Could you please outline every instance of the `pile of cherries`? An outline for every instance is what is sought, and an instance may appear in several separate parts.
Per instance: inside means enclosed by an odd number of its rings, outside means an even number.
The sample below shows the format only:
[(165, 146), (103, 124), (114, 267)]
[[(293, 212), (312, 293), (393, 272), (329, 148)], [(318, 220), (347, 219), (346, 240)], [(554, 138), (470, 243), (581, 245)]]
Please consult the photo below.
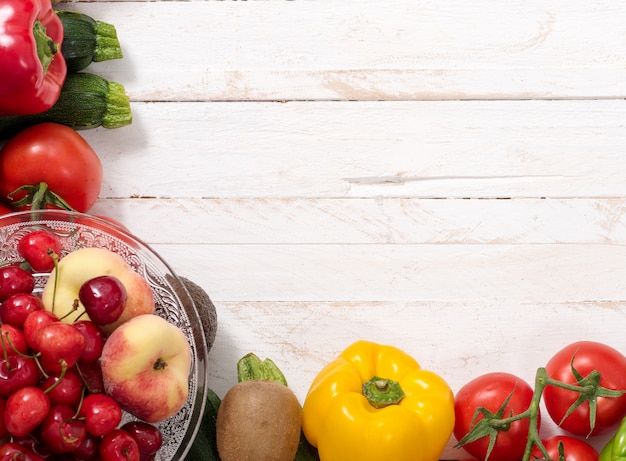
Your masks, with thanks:
[(24, 262), (20, 264), (7, 264), (0, 266), (0, 398), (0, 460), (51, 461), (75, 460), (82, 461), (146, 461), (153, 460), (162, 443), (162, 434), (156, 426), (142, 421), (122, 422), (123, 411), (118, 403), (105, 393), (99, 361), (106, 336), (100, 326), (115, 321), (123, 309), (126, 297), (124, 287), (116, 278), (107, 276), (91, 279), (82, 286), (78, 296), (90, 318), (80, 319), (71, 324), (63, 322), (57, 315), (45, 309), (39, 296), (34, 292), (35, 280), (33, 273), (49, 272), (55, 267), (61, 247), (58, 237), (46, 228), (29, 231), (18, 243), (18, 250)]

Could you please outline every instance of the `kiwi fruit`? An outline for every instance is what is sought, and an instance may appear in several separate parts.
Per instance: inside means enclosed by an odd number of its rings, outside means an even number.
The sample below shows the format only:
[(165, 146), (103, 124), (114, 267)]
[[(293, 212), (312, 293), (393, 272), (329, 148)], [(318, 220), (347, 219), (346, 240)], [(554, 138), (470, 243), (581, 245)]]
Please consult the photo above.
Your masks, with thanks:
[(249, 380), (239, 382), (228, 390), (221, 402), (216, 419), (216, 436), (218, 453), (222, 461), (293, 461), (297, 451), (301, 433), (301, 407), (293, 391), (281, 383), (267, 380)]

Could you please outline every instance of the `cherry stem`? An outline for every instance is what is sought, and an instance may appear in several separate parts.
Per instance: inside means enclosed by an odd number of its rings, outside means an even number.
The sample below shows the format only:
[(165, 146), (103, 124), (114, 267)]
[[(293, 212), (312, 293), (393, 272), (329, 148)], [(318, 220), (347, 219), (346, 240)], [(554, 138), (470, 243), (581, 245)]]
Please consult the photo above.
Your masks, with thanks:
[(35, 355), (35, 361), (37, 366), (45, 379), (49, 378), (49, 376), (46, 372), (38, 359), (37, 355), (36, 357)]
[(58, 285), (59, 272), (58, 267), (59, 259), (57, 254), (50, 250), (48, 252), (53, 261), (54, 267), (54, 279), (53, 290), (52, 301), (51, 312), (54, 313), (56, 297)]
[(2, 336), (2, 347), (4, 352), (4, 356), (5, 360), (8, 360), (8, 351), (6, 347), (7, 343), (11, 349), (15, 354), (24, 358), (36, 358), (38, 354), (32, 355), (24, 354), (23, 352), (19, 351), (11, 341), (9, 332), (5, 332)]
[[(84, 385), (84, 388), (88, 388), (86, 389), (89, 390), (87, 381), (78, 363), (77, 364), (76, 362), (75, 367)], [(82, 406), (82, 403), (81, 404)]]
[[(84, 309), (74, 320), (74, 322), (76, 322), (80, 320), (82, 318), (88, 315), (87, 314), (87, 313)], [(75, 309), (66, 315), (67, 316), (69, 316), (72, 312), (77, 310), (77, 306)]]
[[(82, 407), (84, 400), (86, 392), (86, 383), (81, 389), (81, 394), (79, 402), (77, 406), (76, 412), (74, 416), (74, 419), (82, 419), (77, 417), (78, 416)], [(82, 379), (83, 377), (77, 365), (78, 372)]]
[(63, 358), (59, 361), (61, 365), (61, 371), (58, 377), (54, 383), (49, 387), (44, 390), (46, 394), (51, 391), (57, 386), (60, 384), (65, 375), (68, 368), (67, 363)]
[(71, 444), (73, 444), (79, 441), (79, 438), (76, 436), (67, 436), (63, 431), (63, 429), (64, 425), (69, 424), (76, 419), (73, 415), (71, 418), (63, 420), (59, 426), (58, 431), (59, 429), (59, 435), (62, 440), (66, 443)]
[(11, 366), (8, 360), (8, 352), (5, 341), (5, 337), (6, 335), (6, 340), (9, 341), (9, 334), (8, 331), (5, 335), (1, 335), (0, 339), (2, 347), (3, 352), (4, 360), (7, 366), (7, 370), (11, 370)]
[[(73, 303), (69, 311), (59, 318), (59, 320), (62, 320), (68, 317), (74, 313), (78, 310), (80, 306), (79, 301), (78, 299), (74, 299)], [(77, 318), (76, 321), (83, 314), (82, 312)], [(56, 279), (55, 277), (55, 281), (56, 283)]]

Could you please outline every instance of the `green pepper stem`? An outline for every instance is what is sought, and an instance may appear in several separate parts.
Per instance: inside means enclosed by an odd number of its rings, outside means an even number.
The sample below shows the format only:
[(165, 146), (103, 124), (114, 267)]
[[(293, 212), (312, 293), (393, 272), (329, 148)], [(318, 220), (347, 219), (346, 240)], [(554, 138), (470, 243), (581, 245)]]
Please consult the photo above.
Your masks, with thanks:
[(37, 54), (43, 68), (44, 74), (47, 72), (48, 67), (49, 67), (58, 51), (58, 44), (47, 35), (47, 30), (40, 20), (36, 20), (33, 26), (33, 37), (34, 35), (37, 50)]
[(373, 376), (371, 379), (363, 384), (362, 389), (363, 394), (371, 405), (376, 408), (383, 408), (390, 405), (398, 404), (404, 396), (404, 393), (399, 383), (389, 379)]

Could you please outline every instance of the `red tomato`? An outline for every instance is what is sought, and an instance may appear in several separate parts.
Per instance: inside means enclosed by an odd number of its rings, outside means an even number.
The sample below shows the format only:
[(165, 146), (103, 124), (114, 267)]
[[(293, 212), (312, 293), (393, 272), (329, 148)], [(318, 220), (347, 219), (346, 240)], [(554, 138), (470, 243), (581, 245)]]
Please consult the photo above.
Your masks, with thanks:
[[(517, 376), (508, 373), (499, 372), (482, 375), (465, 384), (455, 395), (455, 421), (454, 434), (458, 441), (471, 430), (474, 416), (477, 408), (483, 407), (495, 414), (512, 392), (511, 398), (504, 411), (503, 417), (520, 414), (529, 408), (534, 392), (533, 388), (526, 382)], [(512, 423), (509, 430), (499, 432), (494, 447), (489, 456), (489, 461), (510, 461), (522, 458), (525, 449), (529, 427), (529, 419), (525, 418)], [(489, 442), (489, 437), (483, 437), (462, 447), (470, 454), (479, 459), (486, 459)], [(483, 419), (481, 414), (476, 421)], [(540, 427), (540, 416), (537, 423)]]
[[(578, 380), (571, 371), (572, 362), (579, 374), (585, 377), (596, 369), (600, 374), (600, 385), (608, 389), (617, 390), (626, 390), (626, 358), (622, 353), (611, 347), (601, 343), (586, 341), (581, 341), (570, 344), (555, 354), (546, 365), (546, 371), (549, 377), (564, 383), (573, 384)], [(581, 436), (605, 434), (616, 428), (626, 414), (626, 393), (619, 398), (603, 397), (597, 397), (596, 422), (593, 432), (590, 427), (589, 402), (584, 402), (580, 405), (561, 423), (564, 415), (580, 394), (576, 392), (549, 385), (543, 392), (544, 403), (551, 418), (564, 430), (570, 433)]]
[[(599, 453), (589, 444), (583, 440), (571, 436), (563, 435), (557, 435), (541, 440), (548, 453), (551, 460), (560, 460), (559, 443), (563, 443), (563, 452), (565, 461), (598, 461)], [(531, 453), (531, 459), (545, 459), (539, 448), (535, 446)]]
[[(102, 167), (99, 157), (83, 137), (70, 127), (54, 123), (41, 123), (25, 129), (8, 141), (0, 152), (0, 198), (13, 202), (27, 195), (24, 191), (14, 194), (10, 199), (6, 197), (19, 188), (26, 185), (36, 186), (43, 182), (47, 184), (49, 190), (61, 197), (76, 211), (87, 212), (96, 201), (101, 190), (103, 175)], [(47, 204), (47, 208), (59, 208), (58, 206)], [(18, 209), (30, 209), (29, 204)]]

